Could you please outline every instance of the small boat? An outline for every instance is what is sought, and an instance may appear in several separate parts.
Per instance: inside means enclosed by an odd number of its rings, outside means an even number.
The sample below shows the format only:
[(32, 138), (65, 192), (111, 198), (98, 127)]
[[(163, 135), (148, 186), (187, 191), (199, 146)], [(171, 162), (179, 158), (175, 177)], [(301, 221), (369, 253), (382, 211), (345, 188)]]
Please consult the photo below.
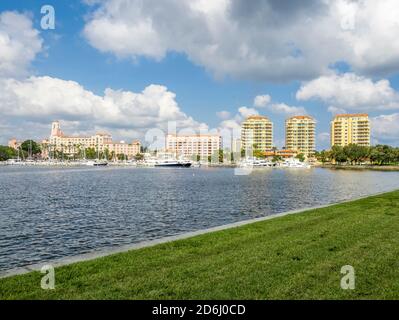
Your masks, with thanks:
[(101, 160), (96, 160), (94, 161), (87, 161), (86, 164), (88, 166), (107, 166), (109, 162)]
[(303, 168), (307, 169), (311, 168), (311, 165), (307, 164), (309, 163), (302, 162), (297, 159), (289, 159), (285, 161), (281, 164), (282, 167), (289, 168)]
[(14, 165), (21, 164), (22, 160), (21, 162), (21, 159), (10, 159), (6, 161), (5, 160), (5, 164), (10, 165)]
[(275, 165), (277, 164), (270, 161), (264, 159), (248, 158), (240, 163), (240, 167), (247, 168), (269, 168), (277, 166)]
[(182, 167), (186, 168), (191, 167), (192, 163), (190, 161), (186, 161), (168, 160), (161, 160), (163, 161), (158, 161), (153, 165), (156, 167)]

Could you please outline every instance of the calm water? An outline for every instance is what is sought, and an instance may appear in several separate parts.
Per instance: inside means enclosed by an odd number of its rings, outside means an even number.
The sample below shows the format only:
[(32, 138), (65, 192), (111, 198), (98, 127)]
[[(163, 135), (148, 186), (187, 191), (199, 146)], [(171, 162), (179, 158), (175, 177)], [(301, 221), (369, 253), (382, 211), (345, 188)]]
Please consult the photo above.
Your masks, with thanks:
[(265, 216), (289, 210), (320, 205), (399, 188), (399, 172), (351, 171), (332, 171), (325, 169), (300, 170), (296, 169), (274, 169), (256, 170), (250, 176), (235, 176), (233, 169), (82, 168), (61, 168), (13, 167), (0, 167), (0, 270), (8, 269), (114, 246), (133, 243), (221, 225), (242, 220)]

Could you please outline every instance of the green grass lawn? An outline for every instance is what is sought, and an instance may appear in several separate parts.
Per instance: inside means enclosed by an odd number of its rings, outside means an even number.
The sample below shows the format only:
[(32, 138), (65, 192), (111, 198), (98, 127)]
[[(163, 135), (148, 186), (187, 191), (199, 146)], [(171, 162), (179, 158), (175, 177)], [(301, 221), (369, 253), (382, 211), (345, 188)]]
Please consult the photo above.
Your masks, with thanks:
[[(41, 273), (37, 272), (0, 280), (0, 299), (399, 299), (399, 191), (352, 202), (255, 223), (240, 227), (155, 246), (61, 267), (56, 269), (56, 290), (43, 290), (40, 286)], [(342, 290), (340, 286), (341, 268), (344, 264), (354, 266), (356, 273), (356, 290)]]

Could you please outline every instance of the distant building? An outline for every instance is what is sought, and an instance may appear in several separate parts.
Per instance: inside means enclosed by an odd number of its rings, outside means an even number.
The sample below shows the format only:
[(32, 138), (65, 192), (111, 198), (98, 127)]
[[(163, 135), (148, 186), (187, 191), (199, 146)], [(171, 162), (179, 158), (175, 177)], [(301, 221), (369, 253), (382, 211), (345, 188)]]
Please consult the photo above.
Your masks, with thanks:
[(125, 155), (129, 160), (139, 153), (140, 153), (141, 145), (140, 141), (136, 140), (129, 144), (122, 141), (118, 142), (113, 141), (111, 135), (107, 133), (97, 133), (92, 136), (66, 136), (61, 130), (60, 123), (56, 121), (52, 123), (51, 135), (47, 142), (49, 150), (54, 150), (61, 151), (67, 154), (76, 154), (87, 148), (92, 148), (99, 152), (105, 152), (107, 149), (109, 153), (113, 153), (116, 155)]
[(10, 139), (8, 143), (8, 147), (12, 148), (12, 149), (16, 150), (21, 146), (21, 142), (18, 142), (17, 139), (13, 138), (14, 139)]
[(166, 141), (165, 145), (167, 152), (171, 152), (178, 157), (182, 157), (187, 159), (199, 156), (202, 159), (206, 159), (210, 156), (217, 154), (218, 150), (222, 149), (222, 137), (218, 134), (208, 134), (186, 135), (180, 135), (168, 134), (166, 137)]
[(267, 117), (258, 115), (254, 115), (248, 117), (241, 125), (241, 146), (243, 149), (254, 148), (263, 151), (267, 151), (273, 149), (273, 123)]
[(295, 150), (303, 154), (308, 158), (313, 156), (315, 152), (315, 130), (316, 122), (312, 117), (308, 116), (293, 116), (295, 117), (288, 118), (285, 123), (285, 129), (286, 133), (285, 138), (285, 143), (286, 149)]
[(242, 145), (241, 140), (242, 139), (232, 139), (232, 142), (231, 151), (235, 153), (240, 153), (242, 148), (241, 145)]
[(337, 145), (338, 146), (346, 146), (350, 144), (356, 144), (362, 146), (370, 146), (370, 123), (369, 119), (368, 114), (340, 114), (335, 116), (331, 123), (331, 146)]
[[(43, 159), (48, 158), (48, 149), (47, 151), (48, 140), (44, 140), (40, 141), (35, 141), (40, 147), (41, 151), (40, 155), (38, 154), (34, 155), (35, 158), (41, 158)], [(12, 138), (14, 139), (10, 139), (7, 146), (15, 150), (20, 151), (21, 151), (21, 146), (23, 142), (19, 141), (16, 140), (18, 139)], [(23, 157), (22, 151), (21, 153), (21, 157)], [(17, 153), (20, 154), (19, 152)]]
[(268, 158), (272, 158), (275, 156), (279, 156), (284, 159), (293, 158), (294, 158), (298, 155), (298, 151), (297, 150), (281, 149), (283, 150), (267, 151), (263, 154)]

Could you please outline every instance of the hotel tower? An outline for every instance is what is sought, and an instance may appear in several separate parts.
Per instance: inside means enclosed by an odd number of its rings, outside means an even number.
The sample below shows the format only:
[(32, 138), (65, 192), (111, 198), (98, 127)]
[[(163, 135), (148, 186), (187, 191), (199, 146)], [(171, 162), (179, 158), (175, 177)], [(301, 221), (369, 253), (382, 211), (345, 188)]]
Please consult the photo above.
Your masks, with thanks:
[(267, 117), (258, 115), (254, 115), (248, 117), (241, 125), (241, 145), (243, 149), (253, 148), (255, 144), (255, 149), (263, 151), (267, 151), (273, 149), (273, 123)]
[(351, 144), (356, 144), (362, 146), (370, 146), (370, 123), (369, 119), (368, 114), (340, 114), (335, 116), (331, 123), (331, 146), (337, 145), (338, 146), (345, 146)]
[(305, 155), (308, 158), (313, 156), (315, 151), (315, 130), (316, 122), (312, 117), (308, 116), (293, 116), (295, 117), (288, 118), (285, 123), (286, 136), (285, 137), (285, 143), (286, 149), (290, 150), (294, 150)]

